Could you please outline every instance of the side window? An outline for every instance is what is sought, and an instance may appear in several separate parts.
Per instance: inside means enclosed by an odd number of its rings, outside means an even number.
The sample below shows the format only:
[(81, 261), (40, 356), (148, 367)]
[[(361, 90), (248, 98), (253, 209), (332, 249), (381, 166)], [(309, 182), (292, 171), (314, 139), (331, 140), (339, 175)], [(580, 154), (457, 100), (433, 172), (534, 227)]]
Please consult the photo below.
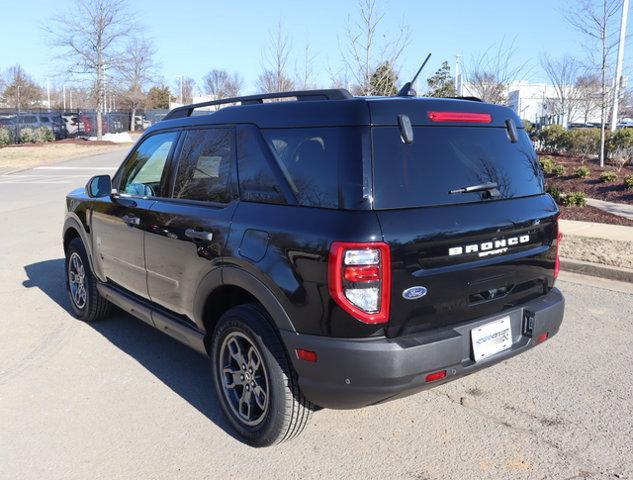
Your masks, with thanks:
[(188, 131), (182, 146), (174, 187), (173, 198), (228, 203), (230, 199), (229, 183), (231, 168), (231, 161), (234, 156), (233, 140), (234, 130), (230, 128), (210, 128), (212, 129), (194, 130)]
[(237, 160), (240, 195), (241, 200), (255, 202), (281, 204), (285, 204), (286, 200), (280, 189), (276, 178), (271, 170), (262, 150), (267, 148), (266, 144), (258, 138), (259, 134), (254, 128), (239, 128), (237, 135)]
[(131, 195), (144, 196), (156, 196), (160, 195), (160, 184), (163, 171), (170, 152), (177, 138), (177, 132), (167, 132), (153, 135), (148, 138), (134, 151), (125, 164), (120, 185), (120, 192)]
[(338, 189), (339, 182), (338, 173), (339, 163), (349, 161), (350, 150), (349, 146), (351, 142), (345, 137), (345, 129), (339, 128), (298, 128), (294, 129), (271, 129), (262, 131), (271, 150), (274, 154), (285, 178), (294, 192), (299, 204), (306, 206), (333, 208), (339, 208)]

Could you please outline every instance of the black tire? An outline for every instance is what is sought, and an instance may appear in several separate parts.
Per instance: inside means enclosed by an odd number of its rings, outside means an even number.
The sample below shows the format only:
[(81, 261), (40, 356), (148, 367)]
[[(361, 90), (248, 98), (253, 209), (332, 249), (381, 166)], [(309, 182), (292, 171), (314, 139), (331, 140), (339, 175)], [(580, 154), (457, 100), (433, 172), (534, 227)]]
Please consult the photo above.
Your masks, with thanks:
[[(66, 251), (65, 268), (66, 289), (69, 297), (72, 312), (75, 317), (86, 322), (94, 322), (106, 318), (111, 312), (112, 304), (100, 295), (96, 287), (97, 281), (91, 270), (90, 265), (84, 245), (80, 238), (74, 238), (69, 244)], [(71, 267), (72, 260), (74, 255), (78, 256), (83, 267), (85, 296), (83, 303), (75, 300), (71, 286), (69, 270)]]
[[(242, 441), (254, 447), (263, 447), (273, 445), (294, 438), (303, 431), (308, 422), (312, 406), (303, 396), (299, 389), (297, 379), (282, 343), (271, 324), (272, 321), (264, 308), (257, 304), (245, 304), (230, 309), (220, 318), (213, 334), (210, 351), (214, 382), (218, 399), (224, 413)], [(258, 409), (262, 411), (259, 423), (250, 426), (235, 410), (235, 403), (231, 400), (239, 395), (240, 390), (248, 387), (241, 385), (225, 387), (226, 378), (236, 380), (234, 375), (222, 372), (227, 365), (222, 357), (226, 358), (227, 341), (235, 338), (244, 339), (249, 341), (261, 357), (265, 375), (263, 381), (260, 374), (256, 389), (265, 381), (268, 387), (266, 410)], [(234, 361), (234, 357), (229, 353), (229, 362)], [(258, 405), (252, 405), (256, 410)], [(255, 389), (252, 394), (255, 398)]]

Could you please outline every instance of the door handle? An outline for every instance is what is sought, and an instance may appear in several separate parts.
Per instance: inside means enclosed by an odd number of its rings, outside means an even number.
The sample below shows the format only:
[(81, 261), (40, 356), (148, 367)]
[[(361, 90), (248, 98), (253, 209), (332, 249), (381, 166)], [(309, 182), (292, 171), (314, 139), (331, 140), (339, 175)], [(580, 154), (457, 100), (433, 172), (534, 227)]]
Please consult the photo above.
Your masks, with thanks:
[(122, 217), (123, 222), (130, 226), (138, 226), (140, 223), (140, 218), (132, 215), (126, 215)]
[(213, 233), (205, 231), (196, 230), (192, 228), (189, 228), (185, 230), (185, 236), (192, 239), (196, 239), (200, 240), (211, 241), (213, 238)]

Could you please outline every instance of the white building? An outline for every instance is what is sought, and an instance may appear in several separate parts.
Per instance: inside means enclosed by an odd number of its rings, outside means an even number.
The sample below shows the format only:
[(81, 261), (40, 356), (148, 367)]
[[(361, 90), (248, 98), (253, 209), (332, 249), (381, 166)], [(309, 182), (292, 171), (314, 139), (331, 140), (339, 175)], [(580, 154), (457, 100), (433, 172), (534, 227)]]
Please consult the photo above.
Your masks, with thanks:
[[(515, 111), (519, 117), (534, 123), (543, 123), (547, 124), (556, 123), (566, 126), (570, 123), (600, 123), (600, 111), (598, 98), (587, 98), (580, 102), (576, 101), (576, 106), (569, 119), (565, 116), (555, 114), (554, 109), (559, 97), (554, 85), (543, 83), (532, 83), (524, 81), (509, 83), (505, 92), (507, 100), (507, 105)], [(455, 68), (455, 76), (456, 88), (459, 96), (478, 96), (472, 85), (465, 82), (462, 73), (461, 56), (457, 56)]]

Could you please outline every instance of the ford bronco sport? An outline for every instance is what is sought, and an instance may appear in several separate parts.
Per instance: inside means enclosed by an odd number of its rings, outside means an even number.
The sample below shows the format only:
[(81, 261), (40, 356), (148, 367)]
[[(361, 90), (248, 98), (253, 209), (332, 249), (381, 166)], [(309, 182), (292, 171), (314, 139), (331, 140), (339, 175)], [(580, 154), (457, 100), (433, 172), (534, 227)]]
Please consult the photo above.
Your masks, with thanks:
[[(451, 381), (519, 354), (556, 334), (562, 321), (565, 300), (554, 285), (558, 271), (558, 208), (544, 189), (543, 178), (535, 152), (519, 118), (508, 108), (470, 99), (440, 99), (400, 97), (356, 98), (344, 90), (320, 90), (242, 97), (180, 107), (144, 133), (114, 176), (94, 176), (84, 188), (69, 193), (63, 235), (69, 296), (74, 314), (88, 323), (106, 317), (113, 304), (210, 357), (217, 398), (228, 419), (244, 441), (255, 446), (267, 446), (298, 435), (316, 408), (353, 409), (396, 399)], [(229, 105), (217, 111), (200, 111), (222, 104)], [(267, 101), (289, 97), (296, 101)]]

